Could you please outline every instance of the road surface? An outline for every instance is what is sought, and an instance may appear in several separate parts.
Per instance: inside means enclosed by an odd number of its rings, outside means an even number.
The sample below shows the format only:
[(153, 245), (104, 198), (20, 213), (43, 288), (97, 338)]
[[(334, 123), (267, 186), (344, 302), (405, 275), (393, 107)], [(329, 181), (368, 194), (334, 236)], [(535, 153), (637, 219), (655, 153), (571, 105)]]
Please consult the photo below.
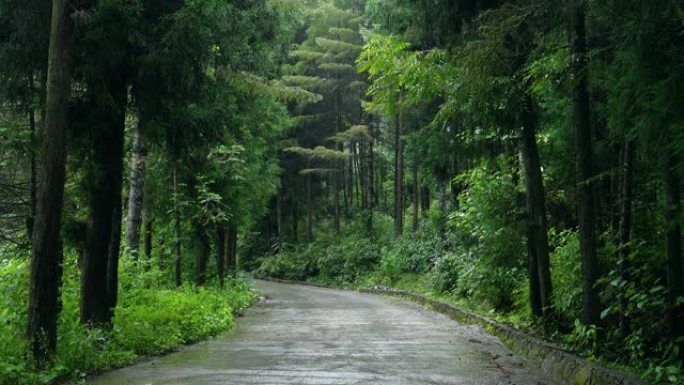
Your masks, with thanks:
[(523, 359), (512, 354), (498, 339), (487, 334), (479, 327), (462, 325), (444, 316), (399, 300), (347, 291), (256, 281), (257, 287), (267, 298), (250, 309), (239, 319), (235, 330), (212, 340), (185, 348), (181, 351), (89, 379), (88, 383), (95, 385), (284, 385), (288, 384), (319, 385), (329, 384), (342, 385), (360, 384), (377, 385), (467, 384), (472, 385), (554, 385), (550, 380), (530, 367)]

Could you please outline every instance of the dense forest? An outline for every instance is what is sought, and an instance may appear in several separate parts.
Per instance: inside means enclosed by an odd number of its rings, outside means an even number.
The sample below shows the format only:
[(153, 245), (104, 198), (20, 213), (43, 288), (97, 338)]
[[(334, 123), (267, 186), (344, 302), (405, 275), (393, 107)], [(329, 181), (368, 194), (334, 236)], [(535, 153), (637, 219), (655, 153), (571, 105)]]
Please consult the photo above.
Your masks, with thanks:
[(55, 0), (0, 0), (0, 384), (51, 383), (130, 363), (139, 356), (161, 353), (224, 331), (254, 298), (241, 272), (262, 276), (357, 287), (380, 285), (423, 292), (511, 324), (606, 365), (635, 372), (651, 383), (684, 383), (684, 284), (681, 194), (684, 157), (684, 3), (679, 0)]

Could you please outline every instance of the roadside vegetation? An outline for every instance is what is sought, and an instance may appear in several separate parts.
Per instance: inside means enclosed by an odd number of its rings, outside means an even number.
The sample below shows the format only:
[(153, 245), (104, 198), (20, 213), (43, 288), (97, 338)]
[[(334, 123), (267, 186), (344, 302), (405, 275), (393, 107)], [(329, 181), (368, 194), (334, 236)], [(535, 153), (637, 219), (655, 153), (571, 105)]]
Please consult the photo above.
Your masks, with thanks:
[(236, 315), (253, 302), (254, 296), (247, 282), (239, 278), (230, 278), (221, 289), (217, 280), (199, 288), (188, 285), (173, 289), (172, 277), (155, 267), (128, 260), (122, 262), (120, 278), (121, 293), (111, 325), (108, 329), (88, 327), (79, 322), (79, 274), (76, 258), (67, 257), (65, 261), (58, 327), (58, 347), (51, 368), (39, 369), (30, 364), (26, 342), (27, 312), (29, 265), (27, 258), (16, 259), (16, 250), (4, 248), (0, 253), (0, 288), (2, 304), (0, 310), (0, 385), (48, 384), (65, 380), (79, 382), (88, 374), (100, 372), (132, 363), (145, 356), (162, 354), (225, 332), (234, 325)]

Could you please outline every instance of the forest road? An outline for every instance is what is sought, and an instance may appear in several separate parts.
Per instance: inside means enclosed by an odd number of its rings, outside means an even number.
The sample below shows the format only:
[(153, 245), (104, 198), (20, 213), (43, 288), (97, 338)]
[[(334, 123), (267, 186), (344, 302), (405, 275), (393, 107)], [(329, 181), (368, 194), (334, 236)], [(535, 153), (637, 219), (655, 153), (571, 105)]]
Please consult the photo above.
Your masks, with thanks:
[(401, 385), (444, 384), (493, 385), (554, 385), (548, 378), (528, 365), (524, 359), (511, 353), (498, 338), (488, 335), (479, 327), (459, 324), (445, 316), (424, 309), (414, 304), (388, 298), (354, 292), (268, 282), (256, 280), (256, 286), (267, 298), (246, 311), (243, 317), (238, 318), (235, 330), (206, 342), (187, 347), (178, 352), (149, 360), (90, 379), (88, 383), (94, 385), (267, 385), (303, 384), (310, 385), (336, 384)]

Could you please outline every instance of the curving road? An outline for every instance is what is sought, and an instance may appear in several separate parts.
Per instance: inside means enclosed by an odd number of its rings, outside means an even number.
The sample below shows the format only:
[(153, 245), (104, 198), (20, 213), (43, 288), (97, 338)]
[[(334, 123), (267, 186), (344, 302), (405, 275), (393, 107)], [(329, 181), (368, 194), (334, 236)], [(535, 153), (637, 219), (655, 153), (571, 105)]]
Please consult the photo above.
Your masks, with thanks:
[(267, 299), (250, 309), (238, 320), (236, 329), (228, 334), (169, 355), (153, 359), (91, 379), (87, 383), (95, 385), (217, 385), (241, 384), (277, 385), (294, 384), (318, 385), (329, 384), (415, 385), (428, 384), (511, 385), (552, 385), (551, 381), (528, 366), (523, 359), (510, 353), (498, 339), (487, 334), (479, 327), (462, 325), (444, 316), (423, 309), (416, 305), (392, 299), (353, 292), (257, 281), (257, 288), (264, 293)]

